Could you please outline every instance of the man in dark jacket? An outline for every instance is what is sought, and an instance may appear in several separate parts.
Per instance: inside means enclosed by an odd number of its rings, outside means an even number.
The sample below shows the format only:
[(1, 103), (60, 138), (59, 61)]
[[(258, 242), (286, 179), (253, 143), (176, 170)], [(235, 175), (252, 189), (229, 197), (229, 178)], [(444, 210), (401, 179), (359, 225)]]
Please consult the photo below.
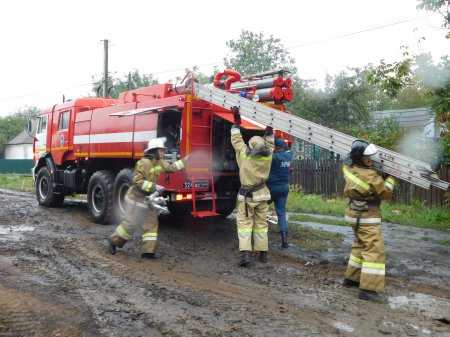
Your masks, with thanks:
[(274, 203), (278, 219), (281, 237), (281, 244), (282, 248), (288, 248), (287, 236), (288, 228), (286, 217), (286, 205), (289, 189), (289, 182), (290, 168), (292, 159), (292, 155), (291, 151), (288, 151), (286, 143), (283, 139), (277, 138), (275, 141), (275, 151), (272, 157), (272, 161), (270, 173), (268, 181), (268, 185), (272, 199)]

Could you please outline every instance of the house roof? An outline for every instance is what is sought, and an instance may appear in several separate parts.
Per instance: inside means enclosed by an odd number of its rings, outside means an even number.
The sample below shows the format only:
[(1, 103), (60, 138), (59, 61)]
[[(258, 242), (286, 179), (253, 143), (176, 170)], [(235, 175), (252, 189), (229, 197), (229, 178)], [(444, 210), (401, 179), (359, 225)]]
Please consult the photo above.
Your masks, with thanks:
[(32, 144), (33, 142), (33, 137), (29, 136), (25, 129), (21, 132), (16, 136), (12, 139), (6, 144), (4, 145), (11, 145), (28, 144)]
[(386, 118), (392, 118), (398, 122), (400, 127), (405, 128), (423, 128), (427, 124), (434, 118), (434, 114), (431, 109), (427, 107), (421, 108), (394, 110), (374, 111), (370, 113), (374, 122), (378, 122), (379, 121)]

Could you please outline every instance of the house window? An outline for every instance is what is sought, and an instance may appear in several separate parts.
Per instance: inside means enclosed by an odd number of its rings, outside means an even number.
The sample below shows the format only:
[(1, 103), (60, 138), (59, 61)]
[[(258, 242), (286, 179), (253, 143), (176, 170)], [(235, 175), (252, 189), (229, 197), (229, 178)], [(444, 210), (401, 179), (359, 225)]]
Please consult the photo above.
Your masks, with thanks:
[(69, 121), (70, 111), (63, 111), (65, 112), (61, 112), (59, 121), (59, 125), (58, 130), (68, 129), (69, 123)]
[(41, 116), (39, 119), (39, 121), (37, 133), (45, 133), (47, 128), (47, 116)]

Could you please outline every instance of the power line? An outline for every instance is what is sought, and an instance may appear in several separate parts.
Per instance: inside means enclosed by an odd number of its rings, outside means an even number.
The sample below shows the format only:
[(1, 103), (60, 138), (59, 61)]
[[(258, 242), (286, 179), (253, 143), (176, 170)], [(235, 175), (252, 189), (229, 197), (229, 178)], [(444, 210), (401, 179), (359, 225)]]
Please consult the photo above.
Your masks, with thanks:
[[(294, 49), (298, 48), (317, 44), (326, 43), (331, 41), (345, 38), (360, 34), (369, 32), (379, 30), (406, 23), (415, 21), (422, 18), (416, 17), (415, 18), (411, 18), (398, 21), (391, 23), (373, 27), (357, 31), (336, 36), (329, 38), (314, 41), (295, 45), (289, 46), (284, 49), (288, 50)], [(154, 73), (150, 74), (155, 75), (185, 70), (185, 68), (174, 69), (161, 71)], [(197, 67), (212, 66), (217, 65), (221, 62), (210, 62), (212, 63), (200, 64), (196, 65)]]
[[(284, 49), (289, 50), (319, 44), (330, 42), (336, 40), (345, 38), (360, 34), (383, 29), (399, 25), (406, 23), (415, 21), (423, 18), (417, 17), (398, 21), (391, 23), (373, 27), (353, 32), (335, 36), (330, 38), (323, 39), (305, 43), (289, 46)], [(173, 69), (168, 69), (156, 72), (150, 72), (151, 75), (158, 75), (176, 72), (183, 71), (187, 68), (175, 68)], [(1, 102), (9, 100), (18, 99), (36, 95), (40, 93), (32, 93), (19, 96), (13, 96), (2, 99), (0, 101)], [(202, 67), (219, 65), (221, 62), (211, 62), (209, 63), (200, 64), (194, 65), (197, 67)], [(90, 83), (82, 84), (77, 86), (65, 88), (63, 89), (70, 89), (83, 86), (92, 85), (97, 84), (93, 82), (94, 83)]]
[(285, 49), (293, 49), (317, 44), (326, 43), (332, 41), (349, 37), (360, 34), (377, 30), (383, 29), (402, 24), (418, 20), (419, 18), (415, 17), (417, 18), (412, 18), (403, 20), (388, 24), (377, 26), (362, 30), (340, 35), (338, 35), (334, 37), (310, 42), (291, 46), (290, 46)]

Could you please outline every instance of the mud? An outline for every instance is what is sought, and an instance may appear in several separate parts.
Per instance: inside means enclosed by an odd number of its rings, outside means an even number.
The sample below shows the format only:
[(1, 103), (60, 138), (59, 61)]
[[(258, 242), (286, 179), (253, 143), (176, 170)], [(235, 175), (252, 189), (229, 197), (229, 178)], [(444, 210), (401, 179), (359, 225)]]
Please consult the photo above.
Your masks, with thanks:
[[(142, 261), (139, 257), (139, 241), (135, 240), (113, 257), (106, 252), (106, 239), (113, 230), (112, 226), (98, 226), (89, 220), (85, 204), (77, 201), (66, 202), (63, 208), (49, 209), (38, 206), (33, 195), (1, 190), (0, 196), (0, 336), (134, 336), (229, 336), (265, 336), (450, 336), (449, 314), (450, 296), (448, 275), (450, 271), (448, 250), (430, 241), (417, 240), (409, 244), (410, 228), (400, 228), (395, 240), (386, 239), (389, 256), (387, 296), (385, 303), (367, 303), (357, 299), (357, 289), (342, 289), (341, 285), (351, 234), (343, 233), (346, 237), (339, 246), (322, 251), (308, 251), (294, 244), (289, 250), (280, 250), (277, 232), (270, 233), (271, 249), (268, 264), (253, 263), (250, 269), (242, 269), (236, 266), (238, 258), (234, 218), (197, 221), (167, 217), (161, 219), (159, 251), (162, 257), (154, 261)], [(411, 261), (416, 264), (414, 268), (401, 265)], [(333, 230), (333, 226), (325, 226), (323, 230)]]

